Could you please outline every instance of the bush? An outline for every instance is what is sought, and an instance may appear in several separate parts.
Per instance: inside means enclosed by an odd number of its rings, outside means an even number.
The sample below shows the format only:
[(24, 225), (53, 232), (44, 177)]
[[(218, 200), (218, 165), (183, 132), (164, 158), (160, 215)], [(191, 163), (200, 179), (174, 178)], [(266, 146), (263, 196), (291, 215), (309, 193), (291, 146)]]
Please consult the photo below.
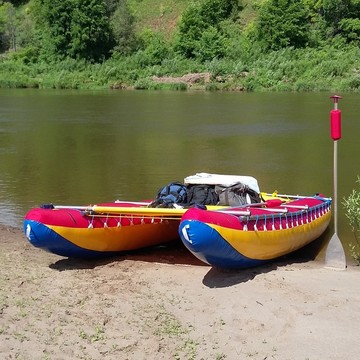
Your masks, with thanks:
[[(355, 243), (356, 244), (350, 243), (350, 247), (351, 255), (358, 265), (360, 265), (360, 190), (353, 189), (352, 193), (346, 198), (344, 198), (343, 204), (345, 208), (345, 214), (348, 219), (354, 235)], [(357, 183), (360, 184), (360, 176), (358, 176)]]
[(268, 1), (262, 2), (259, 11), (259, 16), (257, 20), (258, 39), (261, 43), (263, 41), (268, 49), (276, 50), (287, 47), (291, 47), (298, 48), (305, 47), (309, 40), (310, 22), (310, 11), (305, 1), (293, 0), (270, 0)]
[(159, 32), (154, 32), (150, 30), (145, 30), (140, 36), (141, 49), (134, 55), (138, 62), (138, 66), (142, 68), (151, 66), (156, 65), (161, 65), (163, 60), (168, 58), (170, 54), (170, 49), (164, 35)]
[(204, 0), (206, 1), (193, 3), (183, 14), (179, 26), (178, 38), (176, 42), (175, 48), (178, 53), (187, 58), (199, 59), (201, 61), (205, 61), (224, 56), (227, 48), (226, 40), (227, 36), (223, 34), (222, 23), (228, 19), (233, 18), (236, 13), (243, 8), (238, 1), (220, 0)]

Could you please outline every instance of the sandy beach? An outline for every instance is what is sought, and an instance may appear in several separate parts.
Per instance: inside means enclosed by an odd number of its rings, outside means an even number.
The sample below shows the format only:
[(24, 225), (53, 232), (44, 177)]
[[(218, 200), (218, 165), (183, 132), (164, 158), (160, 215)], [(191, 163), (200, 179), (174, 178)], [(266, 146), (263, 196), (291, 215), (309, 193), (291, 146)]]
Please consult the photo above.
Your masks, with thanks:
[(247, 270), (235, 271), (221, 270), (202, 264), (178, 243), (163, 247), (145, 250), (101, 261), (85, 261), (63, 258), (32, 247), (19, 229), (0, 226), (0, 359), (42, 359), (186, 359), (207, 360), (238, 359), (317, 360), (358, 359), (360, 348), (360, 269), (352, 264), (344, 271), (325, 269), (322, 260), (290, 259)]

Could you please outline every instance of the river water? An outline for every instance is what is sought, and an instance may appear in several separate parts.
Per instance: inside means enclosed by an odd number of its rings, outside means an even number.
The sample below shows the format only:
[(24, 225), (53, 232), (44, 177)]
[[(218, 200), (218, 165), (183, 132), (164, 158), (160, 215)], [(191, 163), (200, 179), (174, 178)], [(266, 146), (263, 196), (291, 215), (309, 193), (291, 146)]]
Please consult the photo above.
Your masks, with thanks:
[[(310, 195), (318, 193), (333, 197), (333, 142), (330, 137), (329, 113), (333, 106), (330, 93), (258, 93), (135, 91), (67, 91), (27, 89), (0, 89), (0, 224), (21, 227), (24, 214), (31, 208), (46, 203), (73, 205), (85, 205), (118, 199), (141, 200), (154, 197), (160, 186), (199, 172), (250, 175), (258, 179), (261, 190), (271, 192), (277, 189), (280, 193)], [(359, 173), (360, 94), (341, 94), (343, 98), (338, 106), (342, 111), (342, 138), (338, 143), (338, 200), (339, 236), (346, 247), (354, 239), (344, 214), (342, 199), (358, 186), (356, 180)]]

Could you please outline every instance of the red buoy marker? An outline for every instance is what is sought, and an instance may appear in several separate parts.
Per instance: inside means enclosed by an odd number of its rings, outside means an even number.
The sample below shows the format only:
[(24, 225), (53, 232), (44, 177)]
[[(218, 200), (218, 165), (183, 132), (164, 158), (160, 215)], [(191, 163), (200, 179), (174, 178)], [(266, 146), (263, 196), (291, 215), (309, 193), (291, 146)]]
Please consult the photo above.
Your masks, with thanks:
[(341, 136), (341, 110), (338, 109), (338, 102), (341, 97), (336, 95), (329, 97), (334, 99), (334, 108), (330, 113), (331, 136), (334, 141), (340, 140)]
[(344, 270), (346, 267), (346, 259), (344, 249), (342, 244), (338, 236), (337, 203), (337, 143), (340, 138), (341, 140), (341, 110), (338, 109), (338, 103), (341, 98), (340, 96), (335, 95), (330, 97), (334, 102), (334, 107), (330, 113), (330, 119), (331, 137), (334, 141), (334, 197), (333, 201), (334, 217), (334, 234), (330, 240), (326, 250), (325, 263), (326, 267), (340, 270)]

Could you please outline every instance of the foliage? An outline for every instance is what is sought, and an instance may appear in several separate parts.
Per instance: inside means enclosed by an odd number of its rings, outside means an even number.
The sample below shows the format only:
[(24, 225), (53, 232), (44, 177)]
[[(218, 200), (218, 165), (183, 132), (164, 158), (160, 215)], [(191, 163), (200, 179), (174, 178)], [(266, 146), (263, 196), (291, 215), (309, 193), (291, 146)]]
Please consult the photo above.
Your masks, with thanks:
[(360, 19), (358, 18), (354, 18), (350, 19), (342, 19), (339, 24), (339, 28), (344, 37), (348, 42), (352, 42), (356, 44), (356, 45), (360, 45)]
[(324, 19), (328, 26), (328, 36), (332, 37), (338, 35), (344, 36), (350, 42), (354, 40), (354, 36), (357, 36), (357, 42), (359, 35), (359, 25), (358, 23), (360, 15), (360, 0), (322, 0), (321, 5), (319, 9), (322, 14)]
[[(0, 56), (0, 87), (70, 88), (127, 87), (154, 89), (167, 88), (183, 90), (192, 86), (172, 81), (156, 83), (154, 77), (170, 76), (179, 77), (187, 73), (206, 72), (210, 74), (210, 82), (198, 86), (206, 90), (277, 91), (360, 91), (360, 23), (360, 0), (260, 0), (256, 2), (248, 0), (183, 0), (179, 2), (168, 0), (39, 0), (4, 2), (0, 0), (0, 38), (5, 52)], [(16, 14), (10, 14), (4, 10), (12, 4)], [(12, 42), (8, 25), (13, 25)]]
[(34, 17), (31, 11), (31, 6), (25, 6), (17, 9), (17, 13), (18, 25), (16, 29), (16, 36), (17, 50), (22, 49), (28, 46), (31, 48), (39, 48), (39, 43), (38, 45)]
[(133, 15), (132, 15), (128, 6), (126, 0), (120, 0), (111, 18), (111, 25), (115, 43), (114, 51), (120, 54), (125, 55), (131, 54), (137, 47), (137, 41), (135, 33), (135, 19)]
[(293, 49), (289, 48), (258, 55), (246, 56), (232, 59), (226, 58), (202, 62), (177, 56), (170, 53), (162, 59), (159, 58), (150, 65), (150, 59), (144, 63), (144, 48), (130, 56), (115, 56), (99, 64), (67, 58), (61, 61), (50, 63), (36, 61), (36, 47), (31, 51), (21, 51), (13, 52), (5, 61), (0, 59), (0, 87), (36, 86), (42, 88), (80, 88), (133, 87), (136, 83), (147, 88), (165, 88), (165, 85), (157, 85), (150, 79), (154, 76), (181, 76), (186, 73), (209, 72), (211, 76), (211, 84), (205, 84), (204, 88), (211, 90), (280, 91), (360, 91), (360, 74), (353, 70), (359, 68), (360, 48), (348, 45), (337, 48), (329, 45), (321, 49)]
[(35, 0), (34, 14), (35, 14), (38, 29), (42, 30), (42, 35), (40, 39), (42, 46), (44, 57), (51, 57), (55, 55), (61, 58), (68, 56), (78, 59), (85, 59), (98, 61), (104, 57), (107, 57), (112, 46), (112, 37), (107, 13), (107, 9), (104, 2), (100, 0)]
[(122, 7), (124, 4), (127, 5), (127, 2), (123, 0), (104, 0), (104, 2), (108, 16), (112, 16), (116, 10), (118, 6)]
[(108, 56), (109, 52), (113, 45), (109, 23), (109, 19), (106, 14), (106, 9), (103, 1), (95, 0), (79, 0), (76, 7), (74, 9), (71, 18), (71, 31), (70, 29), (71, 38), (69, 50), (69, 55), (74, 58), (93, 60), (97, 61)]
[(160, 65), (164, 59), (168, 57), (171, 51), (168, 44), (165, 39), (164, 34), (158, 32), (154, 32), (148, 29), (139, 35), (139, 41), (141, 48), (136, 55), (136, 58), (140, 66), (147, 66)]
[(22, 48), (19, 50), (15, 52), (10, 53), (8, 56), (9, 59), (15, 63), (21, 63), (26, 64), (35, 63), (37, 60), (39, 56), (39, 52), (37, 47), (34, 47), (30, 45), (29, 46)]
[[(355, 240), (355, 244), (350, 244), (351, 255), (359, 266), (360, 264), (360, 190), (353, 189), (352, 193), (346, 198), (344, 198), (343, 204), (345, 208), (345, 214), (348, 220), (353, 232)], [(357, 182), (360, 186), (360, 176), (358, 176)]]
[(3, 3), (0, 0), (0, 49), (5, 49), (11, 47), (16, 49), (15, 32), (18, 21), (17, 20), (14, 6), (8, 2)]
[(39, 36), (39, 41), (42, 46), (42, 53), (45, 58), (49, 58), (57, 55), (60, 59), (66, 56), (69, 50), (71, 39), (70, 32), (71, 34), (71, 14), (73, 10), (73, 4), (71, 0), (35, 0), (32, 11), (37, 25)]
[(202, 61), (210, 60), (216, 58), (220, 58), (224, 56), (225, 52), (226, 37), (219, 31), (215, 27), (211, 26), (204, 31), (198, 41), (197, 49), (194, 49), (194, 53), (199, 60)]
[(298, 48), (303, 47), (309, 42), (309, 31), (310, 27), (309, 18), (310, 14), (309, 9), (305, 2), (300, 0), (266, 0), (259, 9), (259, 15), (257, 24), (258, 40), (265, 43), (263, 44), (269, 49), (276, 50), (287, 47), (291, 47)]
[(341, 19), (348, 16), (349, 10), (350, 0), (322, 0), (322, 8), (321, 10), (323, 14), (325, 20), (329, 25), (333, 27), (333, 30), (335, 34), (338, 32), (338, 25)]
[(28, 2), (28, 0), (14, 0), (10, 1), (14, 6), (18, 6)]
[(180, 54), (188, 58), (199, 58), (201, 61), (210, 60), (217, 57), (223, 57), (225, 53), (225, 37), (222, 31), (221, 25), (223, 21), (234, 15), (241, 7), (237, 1), (217, 0), (205, 0), (205, 1), (192, 4), (185, 12), (182, 17), (179, 27), (179, 31), (176, 49)]

